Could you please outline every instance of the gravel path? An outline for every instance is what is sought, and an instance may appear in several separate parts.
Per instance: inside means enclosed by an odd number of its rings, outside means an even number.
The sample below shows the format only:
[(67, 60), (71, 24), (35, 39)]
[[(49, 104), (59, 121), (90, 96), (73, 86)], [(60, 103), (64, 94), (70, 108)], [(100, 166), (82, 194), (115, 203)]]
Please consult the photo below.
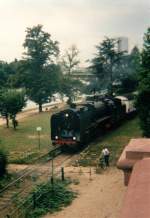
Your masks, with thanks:
[(82, 169), (82, 174), (76, 173), (70, 173), (75, 170), (70, 168), (66, 169), (70, 175), (77, 179), (78, 178), (80, 182), (77, 186), (73, 185), (73, 189), (77, 190), (79, 194), (77, 198), (73, 201), (71, 205), (65, 208), (61, 211), (57, 213), (53, 214), (48, 214), (43, 218), (119, 218), (119, 214), (121, 206), (122, 206), (123, 198), (126, 189), (123, 184), (123, 177), (122, 172), (115, 168), (116, 167), (111, 167), (103, 172), (102, 174), (98, 174), (92, 173), (92, 180), (90, 180), (89, 173), (86, 173), (90, 170), (86, 168)]

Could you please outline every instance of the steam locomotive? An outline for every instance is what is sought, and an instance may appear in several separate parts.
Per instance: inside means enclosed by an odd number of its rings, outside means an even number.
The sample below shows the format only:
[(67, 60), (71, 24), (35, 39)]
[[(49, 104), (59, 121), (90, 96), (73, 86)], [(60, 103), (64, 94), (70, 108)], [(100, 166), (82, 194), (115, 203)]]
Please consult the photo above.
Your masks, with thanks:
[(92, 96), (89, 98), (87, 98), (86, 102), (76, 105), (74, 104), (69, 108), (54, 114), (51, 117), (51, 138), (53, 145), (60, 145), (63, 147), (77, 147), (89, 142), (92, 139), (96, 132), (101, 132), (104, 130), (119, 124), (125, 117), (135, 112), (135, 109), (133, 105), (133, 101), (131, 101), (125, 97), (121, 96), (115, 97)]

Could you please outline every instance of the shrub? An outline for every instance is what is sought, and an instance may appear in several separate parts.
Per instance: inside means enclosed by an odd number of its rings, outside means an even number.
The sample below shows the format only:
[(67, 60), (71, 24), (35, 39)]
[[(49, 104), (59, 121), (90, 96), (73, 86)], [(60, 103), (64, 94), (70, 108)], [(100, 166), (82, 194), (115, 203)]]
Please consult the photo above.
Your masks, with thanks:
[(6, 171), (7, 163), (7, 157), (6, 153), (2, 150), (0, 150), (0, 177), (3, 177), (6, 173), (7, 169)]
[(57, 180), (56, 179), (53, 185), (49, 182), (45, 184), (38, 185), (37, 189), (28, 197), (25, 207), (28, 207), (28, 204), (31, 204), (32, 199), (33, 201), (33, 196), (34, 194), (35, 203), (35, 207), (34, 209), (30, 211), (26, 211), (26, 217), (34, 218), (36, 217), (37, 218), (44, 214), (48, 212), (53, 213), (53, 212), (61, 210), (64, 207), (70, 204), (75, 197), (76, 197), (76, 193), (75, 193), (68, 189), (68, 181), (64, 181), (64, 182)]

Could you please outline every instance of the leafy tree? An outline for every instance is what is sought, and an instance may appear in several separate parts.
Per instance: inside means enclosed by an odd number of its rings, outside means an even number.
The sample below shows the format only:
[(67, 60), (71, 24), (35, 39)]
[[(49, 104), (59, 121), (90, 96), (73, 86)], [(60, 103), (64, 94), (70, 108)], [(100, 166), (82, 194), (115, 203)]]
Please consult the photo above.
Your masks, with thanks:
[(131, 51), (131, 52), (132, 53), (123, 55), (118, 66), (116, 66), (115, 72), (114, 74), (115, 78), (120, 80), (125, 79), (129, 77), (135, 78), (136, 79), (138, 75), (140, 67), (141, 61), (141, 55), (139, 49), (135, 46)]
[(119, 94), (123, 94), (133, 92), (137, 89), (138, 84), (138, 80), (137, 77), (130, 75), (128, 75), (128, 76), (122, 79), (121, 80), (121, 85), (119, 90)]
[(129, 74), (136, 75), (138, 74), (140, 68), (141, 60), (141, 55), (139, 50), (137, 46), (135, 46), (131, 51), (130, 55), (129, 56), (129, 67), (128, 67), (130, 71)]
[(0, 61), (0, 88), (8, 87), (9, 86), (8, 81), (11, 74), (13, 73), (11, 68), (7, 62)]
[(83, 86), (82, 82), (81, 82), (78, 80), (74, 79), (69, 76), (63, 76), (61, 82), (60, 93), (64, 94), (69, 98), (68, 101), (69, 104), (73, 102), (71, 101), (73, 101), (75, 97), (77, 92), (81, 90)]
[(18, 82), (18, 76), (17, 78), (18, 72), (18, 70), (22, 62), (23, 61), (19, 60), (15, 59), (15, 60), (9, 63), (9, 75), (7, 83), (8, 84), (8, 88), (17, 88), (19, 87), (20, 89), (21, 85), (19, 80)]
[(118, 42), (116, 39), (110, 38), (105, 38), (101, 44), (97, 46), (96, 45), (97, 51), (96, 57), (92, 60), (92, 65), (91, 67), (94, 71), (99, 79), (105, 82), (109, 88), (110, 92), (111, 95), (113, 91), (112, 89), (112, 85), (114, 78), (114, 74), (116, 67), (119, 63), (123, 55), (123, 52), (119, 52), (118, 49), (117, 44), (118, 46)]
[[(48, 33), (43, 31), (41, 25), (37, 25), (32, 28), (27, 28), (26, 32), (27, 32), (24, 44), (24, 47), (26, 50), (23, 67), (21, 69), (23, 73), (21, 76), (25, 87), (27, 91), (27, 94), (31, 100), (35, 101), (39, 106), (39, 112), (43, 111), (42, 110), (42, 104), (48, 102), (50, 97), (52, 93), (56, 88), (56, 77), (57, 79), (60, 71), (58, 66), (54, 64), (54, 61), (58, 54), (59, 53), (58, 42), (51, 39), (51, 35)], [(56, 73), (57, 75), (55, 75), (55, 71)]]
[(141, 66), (140, 79), (138, 92), (137, 103), (137, 107), (139, 115), (140, 120), (140, 124), (143, 131), (143, 135), (147, 137), (150, 137), (150, 97), (150, 26), (147, 30), (147, 31), (144, 36), (144, 42), (142, 54), (142, 61)]
[(17, 125), (16, 116), (18, 112), (20, 112), (25, 105), (25, 95), (24, 91), (20, 91), (14, 90), (10, 89), (12, 90), (5, 90), (1, 91), (0, 96), (0, 111), (3, 117), (5, 117), (6, 121), (6, 124), (8, 128), (9, 126), (9, 118), (13, 119), (12, 120), (13, 126), (15, 130)]
[(62, 59), (62, 64), (65, 72), (69, 75), (71, 75), (80, 62), (78, 58), (79, 51), (78, 50), (76, 46), (74, 45), (73, 45), (67, 50), (66, 51), (64, 57)]
[(17, 60), (16, 58), (13, 62), (9, 63), (1, 61), (0, 62), (0, 89), (7, 88), (15, 88), (17, 87), (16, 82), (18, 67), (20, 63), (21, 62)]
[(6, 84), (7, 79), (6, 76), (4, 64), (3, 62), (0, 62), (0, 88), (4, 87)]
[(59, 91), (60, 87), (59, 81), (61, 76), (61, 72), (59, 66), (52, 64), (43, 69), (42, 76), (38, 79), (36, 81), (36, 86), (29, 87), (31, 88), (26, 90), (28, 90), (28, 95), (31, 100), (39, 104), (39, 110), (41, 113), (42, 109), (42, 104), (46, 103), (47, 102), (51, 101), (51, 98), (53, 94), (54, 93), (58, 91)]
[[(115, 71), (114, 75), (115, 79), (115, 83), (113, 85), (113, 90), (118, 94), (123, 94), (131, 92), (136, 91), (138, 86), (138, 77), (140, 69), (141, 59), (141, 55), (138, 48), (135, 46), (131, 51), (131, 52), (132, 53), (123, 55), (118, 66), (117, 65)], [(117, 84), (118, 82), (118, 86)]]

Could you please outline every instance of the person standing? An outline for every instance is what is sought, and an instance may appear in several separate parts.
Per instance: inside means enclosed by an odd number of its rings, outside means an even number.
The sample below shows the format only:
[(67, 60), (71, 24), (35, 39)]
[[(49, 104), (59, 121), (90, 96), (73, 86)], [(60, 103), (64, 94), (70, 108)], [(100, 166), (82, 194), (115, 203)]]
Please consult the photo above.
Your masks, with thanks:
[(109, 167), (109, 162), (110, 152), (107, 147), (104, 147), (102, 151), (102, 155), (104, 159), (105, 165), (107, 167)]

